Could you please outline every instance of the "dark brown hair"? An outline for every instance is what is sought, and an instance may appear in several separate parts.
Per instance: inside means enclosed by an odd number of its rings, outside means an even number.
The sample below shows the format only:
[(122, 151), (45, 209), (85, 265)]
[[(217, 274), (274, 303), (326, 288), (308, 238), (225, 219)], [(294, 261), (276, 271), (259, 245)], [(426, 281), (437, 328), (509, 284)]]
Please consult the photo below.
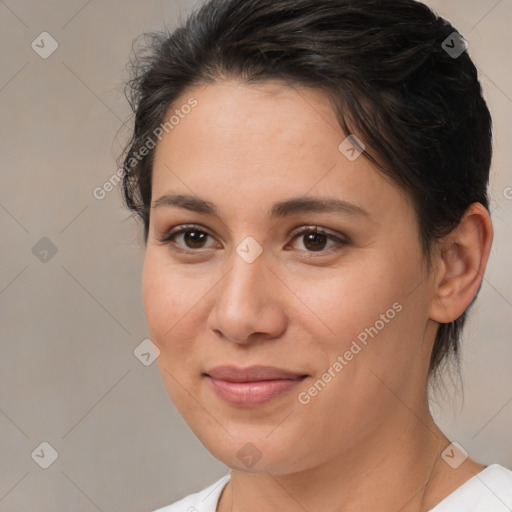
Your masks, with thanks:
[[(408, 193), (416, 212), (419, 236), (426, 262), (431, 270), (431, 252), (436, 241), (457, 226), (469, 205), (478, 201), (489, 211), (488, 182), (492, 151), (492, 131), (490, 114), (482, 95), (476, 69), (467, 52), (456, 55), (447, 51), (446, 41), (451, 48), (460, 40), (454, 27), (422, 3), (410, 0), (210, 0), (201, 5), (175, 30), (142, 35), (149, 45), (142, 45), (131, 66), (132, 77), (127, 86), (126, 94), (135, 115), (133, 134), (123, 153), (123, 198), (126, 205), (143, 221), (146, 244), (149, 226), (154, 148), (147, 150), (176, 99), (195, 86), (229, 78), (252, 84), (278, 79), (288, 84), (322, 89), (328, 96), (345, 134), (355, 134), (366, 146), (365, 155), (387, 176)], [(469, 307), (456, 321), (439, 325), (430, 362), (431, 376), (450, 353), (458, 363), (460, 338), (467, 312), (477, 297), (480, 287)]]

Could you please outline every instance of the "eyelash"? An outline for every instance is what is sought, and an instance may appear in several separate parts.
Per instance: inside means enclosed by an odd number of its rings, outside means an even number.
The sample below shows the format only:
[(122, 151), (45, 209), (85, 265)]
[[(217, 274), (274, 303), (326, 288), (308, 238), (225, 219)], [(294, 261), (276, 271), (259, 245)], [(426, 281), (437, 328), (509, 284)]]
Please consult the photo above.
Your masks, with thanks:
[[(199, 253), (202, 251), (206, 251), (212, 248), (187, 249), (177, 246), (173, 239), (177, 236), (190, 231), (198, 231), (207, 235), (213, 238), (213, 236), (199, 225), (190, 224), (188, 225), (184, 225), (170, 230), (161, 237), (157, 237), (158, 241), (164, 245), (169, 245), (171, 249), (177, 252), (192, 254), (193, 253)], [(308, 226), (300, 229), (300, 230), (292, 232), (292, 241), (301, 236), (312, 233), (324, 235), (331, 240), (337, 242), (338, 247), (331, 247), (330, 249), (315, 251), (300, 250), (300, 252), (310, 253), (312, 257), (316, 254), (324, 255), (341, 250), (342, 247), (348, 245), (350, 241), (341, 239), (334, 235), (327, 232), (316, 226)]]

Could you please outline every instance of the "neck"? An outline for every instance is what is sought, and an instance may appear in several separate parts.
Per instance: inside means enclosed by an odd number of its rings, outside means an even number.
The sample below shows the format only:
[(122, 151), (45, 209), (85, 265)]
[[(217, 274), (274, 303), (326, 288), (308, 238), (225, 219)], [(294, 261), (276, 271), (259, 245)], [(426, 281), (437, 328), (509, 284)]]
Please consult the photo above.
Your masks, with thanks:
[(320, 465), (296, 473), (273, 475), (269, 473), (250, 473), (233, 470), (230, 481), (222, 493), (217, 512), (254, 512), (264, 510), (280, 510), (290, 512), (309, 510), (335, 510), (339, 512), (353, 512), (363, 510), (414, 512), (431, 508), (468, 478), (461, 474), (459, 479), (450, 476), (451, 487), (447, 488), (445, 476), (454, 471), (441, 459), (440, 454), (450, 442), (435, 424), (429, 413), (424, 413), (421, 417), (404, 410), (404, 417), (395, 419), (391, 424), (383, 425), (358, 445), (325, 461)]

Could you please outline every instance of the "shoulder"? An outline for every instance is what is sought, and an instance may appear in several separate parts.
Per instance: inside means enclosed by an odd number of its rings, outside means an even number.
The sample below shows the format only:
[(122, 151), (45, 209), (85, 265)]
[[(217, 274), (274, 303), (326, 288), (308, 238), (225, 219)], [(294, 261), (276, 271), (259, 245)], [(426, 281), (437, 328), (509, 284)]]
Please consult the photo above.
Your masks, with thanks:
[(509, 512), (512, 508), (512, 471), (498, 464), (493, 464), (488, 466), (480, 472), (476, 474), (438, 504), (429, 512)]
[(198, 492), (191, 494), (172, 504), (156, 510), (153, 512), (215, 512), (220, 495), (223, 489), (230, 479), (231, 474), (229, 473), (206, 488)]

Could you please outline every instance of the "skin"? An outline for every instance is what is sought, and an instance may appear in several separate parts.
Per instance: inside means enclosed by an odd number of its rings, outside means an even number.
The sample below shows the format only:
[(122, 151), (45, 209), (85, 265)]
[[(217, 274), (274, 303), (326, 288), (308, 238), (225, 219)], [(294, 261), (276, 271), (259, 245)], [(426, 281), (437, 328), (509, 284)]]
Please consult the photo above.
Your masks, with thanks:
[[(344, 138), (328, 100), (320, 90), (285, 86), (276, 81), (251, 86), (235, 81), (221, 81), (189, 90), (173, 106), (178, 108), (193, 96), (199, 104), (157, 144), (153, 170), (152, 201), (166, 194), (191, 194), (217, 205), (219, 216), (164, 205), (152, 208), (143, 271), (143, 300), (150, 336), (161, 352), (157, 362), (168, 393), (180, 413), (204, 446), (232, 471), (231, 481), (223, 490), (217, 511), (306, 510), (345, 511), (427, 511), (485, 466), (469, 458), (454, 470), (439, 455), (451, 443), (435, 424), (429, 412), (426, 391), (429, 359), (438, 322), (449, 322), (461, 315), (477, 292), (488, 258), (494, 232), (486, 209), (476, 203), (468, 209), (462, 223), (435, 248), (433, 271), (427, 272), (422, 255), (416, 219), (407, 195), (376, 170), (363, 155), (351, 162), (337, 148)], [(203, 373), (220, 364), (277, 366), (309, 375), (299, 386), (259, 408), (230, 406), (216, 395)], [(305, 405), (298, 402), (298, 393), (309, 389), (365, 329), (397, 302), (403, 307), (324, 388)], [(368, 214), (300, 212), (282, 219), (269, 219), (268, 212), (274, 203), (303, 195), (342, 199), (365, 209)], [(316, 251), (306, 236), (291, 236), (296, 228), (315, 226), (349, 242), (343, 246), (320, 236), (322, 249)], [(159, 242), (171, 228), (190, 223), (209, 234), (201, 243), (180, 235), (167, 244)], [(263, 251), (251, 264), (240, 257), (235, 248), (249, 235), (258, 242)], [(246, 467), (236, 453), (249, 442), (258, 448), (262, 458), (252, 467)]]

